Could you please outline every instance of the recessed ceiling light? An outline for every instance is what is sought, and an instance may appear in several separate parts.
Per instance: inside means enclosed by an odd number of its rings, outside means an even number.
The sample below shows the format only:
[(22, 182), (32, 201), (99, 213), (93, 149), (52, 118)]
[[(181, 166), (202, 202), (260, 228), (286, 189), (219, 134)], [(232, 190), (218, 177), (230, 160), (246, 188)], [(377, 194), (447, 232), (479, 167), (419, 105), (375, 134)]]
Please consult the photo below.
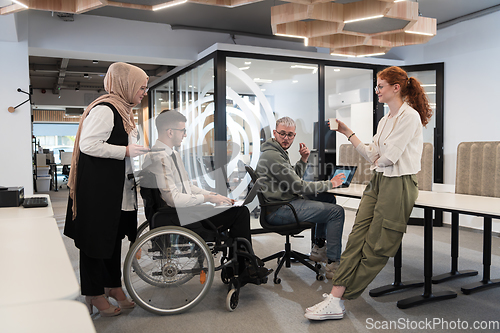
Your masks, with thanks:
[(375, 19), (377, 18), (381, 18), (385, 16), (383, 15), (378, 15), (374, 16), (367, 17), (356, 19), (345, 21), (342, 23), (346, 24), (356, 22), (367, 20)]
[(272, 83), (272, 80), (266, 79), (254, 78), (254, 82), (267, 83)]

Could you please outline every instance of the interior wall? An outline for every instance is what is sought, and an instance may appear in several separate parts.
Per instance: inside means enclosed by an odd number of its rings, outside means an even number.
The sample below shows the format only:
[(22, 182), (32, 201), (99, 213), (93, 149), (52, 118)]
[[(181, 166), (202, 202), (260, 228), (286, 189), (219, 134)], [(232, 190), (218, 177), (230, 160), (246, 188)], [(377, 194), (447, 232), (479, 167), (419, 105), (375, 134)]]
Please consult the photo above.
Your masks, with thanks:
[[(404, 58), (407, 65), (425, 63), (444, 62), (445, 81), (444, 100), (444, 183), (454, 185), (456, 174), (457, 147), (460, 142), (477, 141), (497, 141), (499, 137), (498, 128), (500, 121), (500, 113), (497, 106), (498, 87), (497, 80), (500, 75), (500, 68), (498, 64), (498, 55), (500, 51), (500, 12), (499, 11), (474, 19), (462, 22), (446, 28), (438, 30), (437, 36), (425, 45), (396, 48), (393, 52), (396, 56)], [(483, 219), (465, 215), (460, 215), (460, 225), (478, 229), (483, 229)], [(500, 221), (493, 220), (493, 232), (500, 232)], [(446, 222), (450, 221), (449, 212), (444, 218)]]
[(500, 52), (500, 11), (467, 21), (443, 29), (439, 29), (436, 37), (424, 45), (398, 48), (394, 49), (394, 53), (403, 58), (408, 65), (425, 63), (444, 62), (445, 79), (444, 106), (444, 184), (455, 184), (456, 170), (456, 151), (459, 143), (469, 141), (491, 141), (498, 140), (498, 125), (500, 121), (500, 114), (497, 110), (498, 85), (497, 80), (500, 76), (500, 66), (498, 66), (498, 56)]
[(31, 110), (29, 102), (17, 108), (14, 113), (7, 112), (9, 107), (14, 107), (23, 102), (29, 97), (25, 94), (17, 92), (18, 87), (27, 92), (29, 92), (29, 84), (28, 51), (27, 28), (27, 15), (18, 15), (14, 21), (10, 16), (4, 17), (0, 15), (0, 27), (5, 27), (6, 21), (11, 30), (7, 36), (3, 30), (0, 40), (0, 71), (1, 75), (0, 86), (0, 154), (2, 161), (0, 165), (0, 186), (24, 186), (25, 195), (31, 195), (33, 191), (31, 145)]

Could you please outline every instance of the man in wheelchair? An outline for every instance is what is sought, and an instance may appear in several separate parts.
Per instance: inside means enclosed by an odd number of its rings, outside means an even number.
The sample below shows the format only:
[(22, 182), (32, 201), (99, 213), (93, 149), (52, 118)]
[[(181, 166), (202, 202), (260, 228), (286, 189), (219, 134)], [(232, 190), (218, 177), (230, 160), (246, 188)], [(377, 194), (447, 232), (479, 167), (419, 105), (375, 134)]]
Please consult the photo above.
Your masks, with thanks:
[[(240, 284), (251, 283), (259, 284), (267, 282), (267, 276), (273, 271), (263, 267), (264, 263), (253, 253), (250, 226), (250, 212), (246, 206), (232, 207), (234, 200), (198, 187), (191, 182), (179, 153), (172, 148), (181, 146), (182, 141), (186, 135), (186, 117), (175, 110), (165, 110), (159, 114), (155, 121), (158, 134), (158, 138), (150, 153), (146, 156), (141, 173), (140, 183), (142, 196), (145, 201), (145, 212), (151, 228), (167, 225), (180, 225), (192, 230), (205, 239), (217, 238), (221, 236), (227, 240), (241, 239), (233, 245), (229, 245), (228, 261), (236, 251), (237, 255), (237, 265), (229, 266), (223, 271), (223, 279), (238, 275)], [(231, 272), (232, 267), (237, 267), (238, 272)], [(161, 215), (157, 214), (153, 220), (153, 215), (159, 211)]]

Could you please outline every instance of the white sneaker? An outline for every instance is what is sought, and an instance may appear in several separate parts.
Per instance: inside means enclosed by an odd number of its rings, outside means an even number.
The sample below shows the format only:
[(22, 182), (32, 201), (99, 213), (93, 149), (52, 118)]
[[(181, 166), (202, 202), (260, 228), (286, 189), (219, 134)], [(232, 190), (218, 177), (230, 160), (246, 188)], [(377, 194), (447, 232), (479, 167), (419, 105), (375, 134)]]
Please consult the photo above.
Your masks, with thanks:
[(327, 263), (325, 266), (325, 275), (327, 279), (332, 279), (337, 268), (339, 267), (340, 261), (333, 261), (333, 262), (329, 264)]
[(306, 313), (304, 315), (307, 319), (314, 320), (339, 319), (343, 318), (345, 312), (344, 301), (330, 294), (328, 294), (323, 301), (307, 309), (314, 309)]
[(327, 262), (328, 259), (326, 253), (326, 246), (320, 247), (317, 246), (319, 245), (314, 244), (313, 249), (312, 247), (311, 252), (309, 258), (311, 261), (320, 262)]
[[(319, 303), (313, 306), (306, 308), (305, 312), (308, 313), (306, 312), (311, 312), (316, 310), (316, 308), (322, 305), (322, 302)], [(322, 297), (325, 298), (326, 298), (331, 294), (323, 293)]]

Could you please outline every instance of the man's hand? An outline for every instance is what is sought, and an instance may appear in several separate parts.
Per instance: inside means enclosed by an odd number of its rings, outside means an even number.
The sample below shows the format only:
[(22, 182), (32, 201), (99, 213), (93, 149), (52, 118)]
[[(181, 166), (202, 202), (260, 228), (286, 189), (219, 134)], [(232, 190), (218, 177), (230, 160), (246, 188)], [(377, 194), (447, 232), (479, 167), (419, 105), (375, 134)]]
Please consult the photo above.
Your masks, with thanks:
[(346, 177), (344, 173), (340, 173), (334, 177), (330, 180), (333, 186), (333, 188), (335, 188), (341, 185), (345, 179)]
[(310, 151), (306, 146), (304, 143), (300, 143), (299, 146), (299, 153), (301, 156), (301, 160), (305, 163), (307, 163), (309, 155), (310, 155)]
[(234, 200), (218, 194), (213, 194), (209, 195), (204, 195), (205, 199), (205, 202), (209, 202), (213, 203), (217, 205), (233, 205), (233, 204), (235, 200)]

